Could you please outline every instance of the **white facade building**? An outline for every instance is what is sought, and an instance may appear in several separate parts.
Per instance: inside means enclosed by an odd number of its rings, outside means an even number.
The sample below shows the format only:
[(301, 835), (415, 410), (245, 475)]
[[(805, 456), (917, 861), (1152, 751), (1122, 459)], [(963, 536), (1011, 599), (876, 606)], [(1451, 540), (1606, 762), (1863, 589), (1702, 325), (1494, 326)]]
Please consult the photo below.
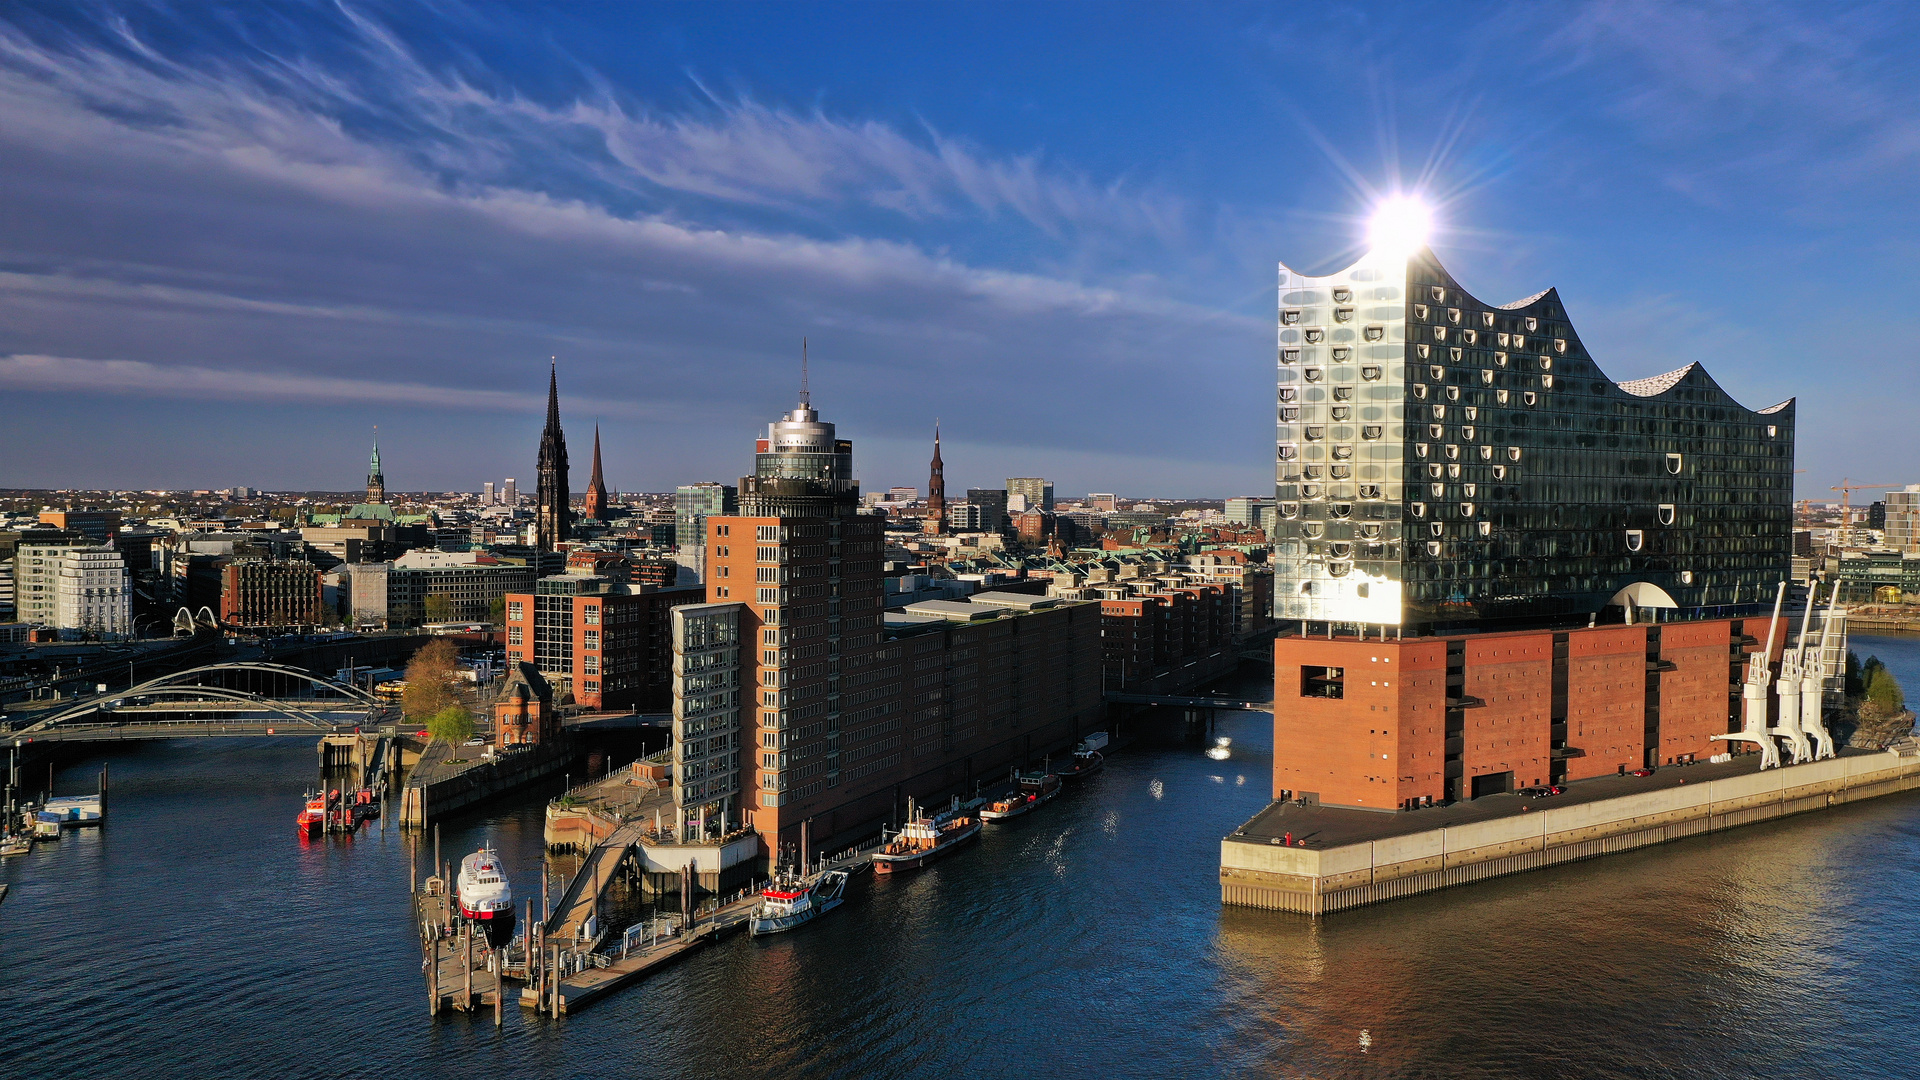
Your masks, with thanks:
[(63, 631), (87, 632), (115, 636), (129, 635), (132, 629), (130, 576), (121, 553), (112, 546), (76, 548), (60, 559), (55, 573), (54, 612), (53, 625)]

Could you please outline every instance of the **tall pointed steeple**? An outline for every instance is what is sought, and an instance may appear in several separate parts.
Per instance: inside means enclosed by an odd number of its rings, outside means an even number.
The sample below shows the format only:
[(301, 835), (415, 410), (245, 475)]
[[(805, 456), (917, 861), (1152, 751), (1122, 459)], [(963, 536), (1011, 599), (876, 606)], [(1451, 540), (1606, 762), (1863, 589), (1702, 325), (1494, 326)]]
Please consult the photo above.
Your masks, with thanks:
[(596, 423), (594, 438), (593, 461), (590, 481), (585, 494), (582, 510), (583, 516), (596, 520), (604, 520), (607, 516), (609, 496), (602, 474), (600, 442), (598, 428)]
[(541, 436), (537, 468), (536, 546), (540, 551), (552, 550), (569, 536), (571, 513), (568, 480), (568, 457), (559, 415), (556, 361), (551, 369), (546, 425)]
[(384, 479), (377, 442), (377, 427), (376, 427), (366, 486), (367, 496), (366, 503), (370, 505), (384, 505)]
[(932, 536), (946, 533), (946, 506), (944, 482), (944, 466), (941, 454), (939, 425), (937, 420), (933, 454), (930, 466), (930, 474), (926, 506), (924, 531)]

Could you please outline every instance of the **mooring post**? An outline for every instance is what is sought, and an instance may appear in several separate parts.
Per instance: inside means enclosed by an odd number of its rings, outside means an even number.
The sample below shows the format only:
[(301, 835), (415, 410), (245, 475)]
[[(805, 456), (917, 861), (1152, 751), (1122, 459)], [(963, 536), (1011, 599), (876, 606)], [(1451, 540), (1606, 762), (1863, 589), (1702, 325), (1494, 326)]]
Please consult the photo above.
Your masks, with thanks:
[(471, 923), (467, 923), (463, 928), (463, 939), (462, 952), (465, 986), (465, 1007), (462, 1011), (471, 1011), (473, 1004), (473, 965), (474, 931)]
[(441, 869), (440, 828), (437, 822), (434, 826), (434, 863), (436, 870)]
[(440, 1000), (438, 981), (439, 967), (439, 944), (437, 935), (428, 941), (428, 983), (430, 1003), (430, 1016), (437, 1016)]
[(504, 973), (500, 955), (496, 952), (489, 955), (489, 971), (493, 974), (494, 996), (494, 1020), (497, 1028), (502, 1026), (502, 1000), (504, 996)]

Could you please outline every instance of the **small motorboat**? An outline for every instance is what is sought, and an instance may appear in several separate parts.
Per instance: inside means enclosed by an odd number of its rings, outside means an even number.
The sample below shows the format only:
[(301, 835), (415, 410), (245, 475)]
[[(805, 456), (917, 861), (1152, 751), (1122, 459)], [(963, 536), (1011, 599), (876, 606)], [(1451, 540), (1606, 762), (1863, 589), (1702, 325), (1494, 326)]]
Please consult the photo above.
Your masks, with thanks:
[(0, 857), (26, 854), (31, 851), (33, 843), (33, 837), (24, 833), (0, 837)]

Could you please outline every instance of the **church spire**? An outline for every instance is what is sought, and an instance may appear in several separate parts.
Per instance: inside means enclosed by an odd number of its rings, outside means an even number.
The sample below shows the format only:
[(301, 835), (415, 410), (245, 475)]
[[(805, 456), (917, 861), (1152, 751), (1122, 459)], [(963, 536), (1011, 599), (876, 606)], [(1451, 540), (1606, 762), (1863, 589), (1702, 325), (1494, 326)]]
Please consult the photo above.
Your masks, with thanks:
[(946, 506), (944, 480), (944, 466), (941, 454), (939, 424), (936, 420), (934, 448), (930, 466), (930, 474), (926, 504), (924, 530), (929, 535), (940, 535), (946, 532)]
[(553, 550), (557, 544), (569, 538), (571, 516), (567, 452), (559, 415), (556, 361), (550, 370), (549, 397), (546, 424), (541, 436), (537, 468), (536, 547), (540, 550)]
[(384, 479), (377, 442), (377, 427), (376, 425), (367, 481), (367, 505), (379, 505), (384, 503)]
[(590, 481), (585, 494), (582, 513), (585, 517), (597, 520), (604, 520), (607, 516), (609, 495), (602, 476), (600, 441), (597, 423), (595, 429), (592, 469)]

